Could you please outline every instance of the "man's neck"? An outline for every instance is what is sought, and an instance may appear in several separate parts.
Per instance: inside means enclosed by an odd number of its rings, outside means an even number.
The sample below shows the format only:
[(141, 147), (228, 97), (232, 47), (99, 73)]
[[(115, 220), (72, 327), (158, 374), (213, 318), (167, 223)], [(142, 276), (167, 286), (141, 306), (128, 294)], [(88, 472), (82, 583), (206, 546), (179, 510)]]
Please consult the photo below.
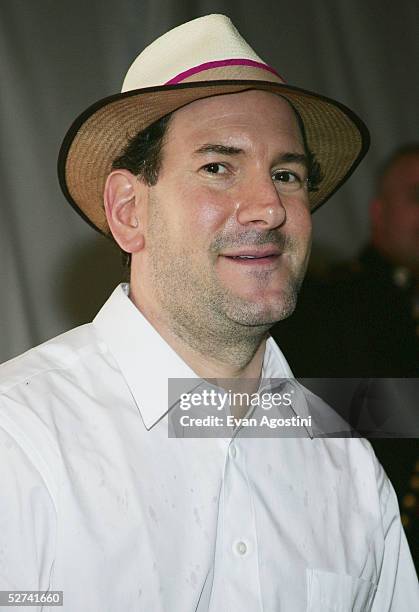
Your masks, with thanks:
[(253, 380), (256, 387), (261, 374), (266, 344), (267, 330), (262, 328), (257, 334), (254, 327), (250, 329), (243, 328), (242, 333), (236, 333), (230, 337), (221, 333), (217, 336), (213, 330), (206, 330), (205, 325), (196, 330), (190, 328), (182, 329), (154, 307), (147, 300), (139, 299), (136, 294), (131, 292), (129, 297), (149, 322), (169, 345), (189, 366), (199, 377), (207, 379), (226, 380)]

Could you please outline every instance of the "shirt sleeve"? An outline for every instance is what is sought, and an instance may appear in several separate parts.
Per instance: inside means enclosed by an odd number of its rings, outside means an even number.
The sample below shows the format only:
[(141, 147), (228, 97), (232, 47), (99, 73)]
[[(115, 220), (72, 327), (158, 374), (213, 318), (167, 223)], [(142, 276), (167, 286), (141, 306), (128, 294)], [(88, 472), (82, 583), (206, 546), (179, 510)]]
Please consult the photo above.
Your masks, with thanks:
[(378, 585), (371, 612), (402, 612), (419, 610), (419, 586), (412, 558), (401, 522), (397, 498), (393, 488), (381, 465), (377, 462), (377, 475), (381, 501), (382, 522), (385, 545), (383, 562), (381, 568)]
[[(56, 536), (56, 510), (48, 488), (42, 476), (31, 460), (29, 455), (9, 432), (0, 427), (0, 590), (49, 590), (53, 566)], [(34, 611), (43, 608), (33, 607)]]

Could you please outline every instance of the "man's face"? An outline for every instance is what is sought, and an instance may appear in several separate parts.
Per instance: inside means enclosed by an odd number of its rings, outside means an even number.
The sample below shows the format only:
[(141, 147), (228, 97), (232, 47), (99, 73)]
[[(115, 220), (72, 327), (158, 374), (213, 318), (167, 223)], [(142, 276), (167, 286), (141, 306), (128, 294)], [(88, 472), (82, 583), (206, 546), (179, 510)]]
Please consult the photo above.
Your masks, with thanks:
[(145, 226), (145, 246), (138, 269), (140, 291), (151, 291), (160, 309), (182, 326), (207, 326), (215, 332), (241, 326), (268, 326), (289, 315), (295, 307), (296, 295), (305, 273), (311, 243), (311, 220), (306, 182), (307, 174), (302, 138), (294, 112), (285, 100), (271, 93), (255, 91), (218, 96), (192, 103), (174, 113), (169, 125), (158, 182), (150, 188)]
[(391, 167), (383, 179), (382, 183), (381, 194), (378, 200), (379, 213), (375, 220), (378, 232), (378, 248), (395, 263), (406, 266), (419, 274), (419, 154), (412, 153), (399, 158)]

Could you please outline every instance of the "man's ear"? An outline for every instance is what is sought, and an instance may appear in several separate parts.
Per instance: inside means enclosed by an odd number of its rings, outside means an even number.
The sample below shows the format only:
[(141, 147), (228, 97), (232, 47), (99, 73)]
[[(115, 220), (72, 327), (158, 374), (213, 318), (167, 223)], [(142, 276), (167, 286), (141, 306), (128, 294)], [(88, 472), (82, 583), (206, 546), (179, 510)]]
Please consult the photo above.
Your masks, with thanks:
[(129, 253), (134, 253), (141, 250), (144, 245), (144, 238), (142, 225), (140, 222), (140, 216), (144, 202), (140, 200), (146, 197), (145, 190), (146, 186), (136, 179), (138, 178), (127, 170), (119, 169), (111, 172), (107, 178), (104, 190), (104, 206), (109, 227), (115, 240), (123, 250)]

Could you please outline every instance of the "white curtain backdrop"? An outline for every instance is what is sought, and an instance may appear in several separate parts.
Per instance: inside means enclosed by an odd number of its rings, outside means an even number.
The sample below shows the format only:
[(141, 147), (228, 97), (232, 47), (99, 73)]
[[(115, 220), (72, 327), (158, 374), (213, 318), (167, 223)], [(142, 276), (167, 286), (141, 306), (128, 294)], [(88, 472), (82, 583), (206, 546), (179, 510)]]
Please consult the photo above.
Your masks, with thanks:
[(368, 235), (368, 203), (376, 164), (396, 146), (419, 137), (418, 86), (419, 60), (419, 2), (415, 0), (300, 0), (294, 3), (287, 0), (172, 1), (168, 0), (9, 0), (0, 4), (0, 133), (1, 139), (0, 190), (0, 362), (77, 324), (90, 320), (122, 275), (118, 252), (80, 219), (62, 197), (56, 177), (56, 160), (61, 140), (72, 120), (93, 101), (118, 91), (129, 64), (144, 46), (168, 29), (187, 20), (212, 12), (226, 12), (263, 59), (274, 66), (290, 83), (334, 97), (353, 108), (369, 124), (372, 140), (371, 152), (346, 186), (314, 215), (316, 246), (336, 259), (354, 255)]

